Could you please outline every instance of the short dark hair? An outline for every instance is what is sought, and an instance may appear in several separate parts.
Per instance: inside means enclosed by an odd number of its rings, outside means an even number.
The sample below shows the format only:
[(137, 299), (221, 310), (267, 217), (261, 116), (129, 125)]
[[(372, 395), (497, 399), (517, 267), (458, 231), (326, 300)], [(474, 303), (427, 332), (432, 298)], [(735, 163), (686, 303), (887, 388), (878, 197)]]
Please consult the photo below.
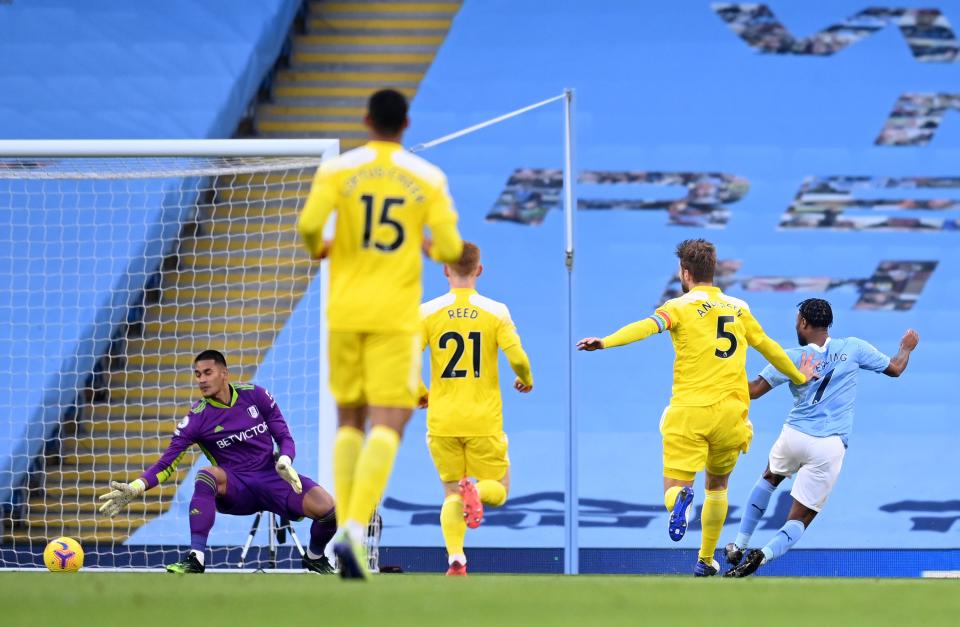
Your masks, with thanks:
[(407, 119), (408, 107), (408, 102), (405, 96), (395, 89), (382, 89), (372, 94), (368, 101), (368, 115), (373, 129), (379, 133), (391, 135), (397, 135), (402, 129)]
[(715, 246), (705, 239), (689, 239), (681, 242), (676, 249), (676, 256), (680, 259), (680, 267), (691, 273), (693, 280), (697, 282), (713, 282), (717, 259)]
[(193, 362), (195, 366), (200, 361), (211, 360), (224, 367), (227, 367), (227, 363), (224, 355), (219, 351), (211, 349), (206, 349), (197, 355)]
[(833, 315), (831, 306), (829, 302), (823, 299), (815, 298), (811, 298), (805, 300), (798, 304), (799, 315), (811, 326), (817, 328), (828, 328), (832, 325), (833, 319)]

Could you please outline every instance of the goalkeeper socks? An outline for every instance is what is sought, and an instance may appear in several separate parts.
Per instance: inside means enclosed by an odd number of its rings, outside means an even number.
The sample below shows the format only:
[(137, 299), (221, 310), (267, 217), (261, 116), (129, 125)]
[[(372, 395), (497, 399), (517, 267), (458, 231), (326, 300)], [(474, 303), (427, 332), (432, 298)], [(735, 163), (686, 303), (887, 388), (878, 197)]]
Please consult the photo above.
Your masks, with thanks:
[(756, 528), (765, 513), (772, 495), (776, 491), (776, 487), (761, 477), (754, 486), (743, 514), (735, 544), (742, 549), (747, 547)]
[(805, 530), (804, 524), (798, 520), (788, 520), (773, 538), (762, 549), (766, 562), (778, 558), (787, 552), (800, 538)]
[(461, 496), (457, 494), (453, 494), (446, 497), (440, 512), (440, 518), (441, 528), (450, 563), (457, 560), (462, 564), (466, 564), (466, 559), (464, 555), (464, 543), (467, 527), (464, 519), (463, 504)]
[(664, 494), (664, 504), (668, 512), (672, 512), (678, 496), (683, 486), (674, 486), (667, 489)]
[(477, 482), (476, 486), (481, 502), (492, 507), (500, 507), (506, 502), (507, 496), (506, 487), (498, 481), (490, 480), (482, 480)]
[(320, 518), (313, 521), (310, 530), (310, 539), (307, 553), (310, 558), (314, 559), (318, 558), (324, 554), (324, 549), (336, 532), (337, 528), (335, 508), (331, 508), (329, 512)]
[[(357, 461), (364, 442), (364, 434), (362, 430), (352, 427), (343, 426), (339, 428), (335, 438), (333, 460), (334, 492), (342, 516), (347, 512), (352, 490)], [(341, 524), (345, 521), (341, 520)]]
[(202, 554), (207, 545), (207, 539), (215, 521), (217, 487), (215, 477), (205, 469), (201, 469), (196, 476), (194, 493), (190, 503), (189, 520), (191, 535), (191, 549), (198, 553)]
[(715, 552), (727, 514), (728, 506), (727, 489), (721, 490), (706, 490), (701, 515), (702, 534), (699, 558), (709, 564), (713, 561)]
[(386, 488), (399, 446), (400, 436), (396, 430), (378, 424), (372, 428), (366, 442), (357, 459), (352, 491), (345, 518), (348, 524), (348, 529), (366, 529)]

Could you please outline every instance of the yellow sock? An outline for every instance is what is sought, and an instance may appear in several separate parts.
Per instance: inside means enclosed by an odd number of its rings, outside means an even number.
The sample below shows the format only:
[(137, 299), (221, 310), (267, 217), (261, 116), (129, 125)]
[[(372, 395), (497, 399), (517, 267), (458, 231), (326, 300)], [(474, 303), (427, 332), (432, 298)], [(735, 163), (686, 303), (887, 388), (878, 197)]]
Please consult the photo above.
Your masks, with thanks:
[(507, 496), (507, 492), (505, 486), (498, 481), (490, 480), (482, 480), (477, 483), (477, 488), (480, 499), (484, 504), (493, 507), (500, 507), (506, 502)]
[(384, 492), (391, 473), (393, 464), (399, 445), (400, 437), (397, 431), (382, 425), (377, 425), (372, 428), (357, 460), (352, 491), (345, 520), (350, 524), (356, 524), (365, 529), (371, 518)]
[(699, 557), (708, 563), (712, 563), (716, 547), (727, 515), (728, 507), (727, 489), (713, 491), (705, 490), (705, 498), (701, 514), (702, 536)]
[(441, 509), (440, 516), (441, 528), (447, 552), (449, 557), (458, 557), (463, 559), (464, 549), (464, 543), (467, 527), (464, 519), (462, 498), (457, 494), (447, 496)]
[(665, 506), (668, 511), (672, 512), (674, 506), (679, 493), (683, 488), (680, 486), (674, 486), (667, 489), (664, 494), (664, 502)]
[(346, 514), (351, 496), (357, 460), (363, 446), (364, 434), (360, 429), (345, 426), (338, 429), (335, 439), (333, 457), (333, 476), (335, 495), (337, 506), (336, 510), (338, 521), (341, 526), (345, 521), (343, 518)]

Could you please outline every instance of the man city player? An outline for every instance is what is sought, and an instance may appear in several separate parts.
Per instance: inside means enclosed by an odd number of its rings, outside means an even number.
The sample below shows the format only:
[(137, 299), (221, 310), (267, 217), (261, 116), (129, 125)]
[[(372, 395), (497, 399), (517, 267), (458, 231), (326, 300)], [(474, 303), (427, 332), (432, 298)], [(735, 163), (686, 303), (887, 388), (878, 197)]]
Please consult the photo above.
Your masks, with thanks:
[[(175, 573), (204, 573), (204, 549), (217, 512), (241, 516), (253, 514), (265, 510), (293, 520), (312, 518), (309, 547), (301, 562), (305, 569), (324, 574), (334, 572), (322, 551), (336, 531), (334, 501), (330, 494), (311, 479), (296, 472), (292, 466), (296, 447), (279, 407), (269, 391), (252, 384), (230, 383), (225, 356), (216, 350), (205, 350), (194, 359), (194, 375), (202, 397), (177, 425), (168, 448), (158, 461), (131, 483), (111, 482), (112, 491), (100, 497), (100, 512), (112, 517), (145, 492), (169, 478), (192, 444), (197, 444), (213, 465), (200, 470), (197, 474), (190, 510), (191, 549), (181, 561), (167, 566), (167, 571)], [(274, 441), (279, 449), (279, 457), (274, 458)]]
[[(796, 324), (797, 337), (801, 347), (786, 351), (795, 362), (812, 357), (816, 360), (820, 382), (804, 387), (789, 385), (795, 401), (780, 435), (770, 452), (768, 466), (754, 487), (744, 511), (737, 539), (726, 546), (727, 561), (735, 566), (723, 576), (744, 577), (753, 573), (762, 565), (781, 556), (793, 547), (824, 505), (838, 478), (853, 427), (858, 372), (868, 370), (898, 378), (907, 367), (910, 355), (919, 342), (919, 334), (910, 328), (904, 333), (898, 352), (892, 357), (886, 356), (866, 341), (853, 337), (840, 338), (830, 337), (828, 330), (833, 321), (832, 307), (825, 299), (809, 299), (800, 303)], [(764, 547), (744, 553), (772, 495), (783, 480), (796, 474), (791, 492), (793, 502), (787, 521)], [(786, 381), (785, 377), (768, 365), (749, 385), (750, 399), (756, 399)]]

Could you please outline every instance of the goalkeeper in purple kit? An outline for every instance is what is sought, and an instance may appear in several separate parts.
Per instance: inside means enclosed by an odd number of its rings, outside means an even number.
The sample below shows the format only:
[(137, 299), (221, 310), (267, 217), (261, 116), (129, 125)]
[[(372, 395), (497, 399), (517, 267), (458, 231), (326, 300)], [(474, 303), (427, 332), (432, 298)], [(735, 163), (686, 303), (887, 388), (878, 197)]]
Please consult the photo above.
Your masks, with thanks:
[[(312, 518), (309, 547), (302, 560), (303, 568), (320, 573), (332, 573), (333, 569), (322, 551), (337, 529), (333, 497), (310, 478), (298, 474), (292, 467), (296, 447), (279, 407), (268, 391), (252, 384), (230, 383), (225, 356), (216, 350), (205, 350), (194, 359), (194, 374), (202, 397), (177, 425), (168, 448), (159, 460), (131, 483), (111, 482), (112, 491), (101, 496), (100, 512), (112, 517), (145, 492), (167, 479), (173, 472), (189, 447), (196, 443), (213, 465), (198, 471), (190, 510), (191, 549), (181, 561), (167, 566), (167, 571), (177, 573), (203, 573), (207, 539), (217, 512), (239, 516), (250, 515), (265, 510), (293, 520)], [(274, 457), (274, 441), (280, 456)]]

